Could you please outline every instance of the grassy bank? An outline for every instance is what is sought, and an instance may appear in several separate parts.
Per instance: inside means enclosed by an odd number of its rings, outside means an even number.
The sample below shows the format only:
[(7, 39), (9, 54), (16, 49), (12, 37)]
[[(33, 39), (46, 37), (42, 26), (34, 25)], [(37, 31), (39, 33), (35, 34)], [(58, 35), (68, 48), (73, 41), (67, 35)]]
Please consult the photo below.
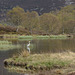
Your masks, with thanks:
[(27, 39), (25, 40), (30, 39), (62, 39), (73, 38), (73, 35), (68, 35), (64, 34), (66, 35), (44, 35), (46, 36), (41, 35), (37, 35), (33, 36), (35, 35), (31, 36), (19, 36), (19, 39)]
[(0, 41), (0, 51), (8, 50), (13, 49), (20, 48), (22, 46), (18, 45), (13, 45), (12, 42), (8, 41)]
[[(67, 39), (68, 37), (68, 35), (51, 35), (50, 38), (55, 39)], [(70, 37), (72, 37), (71, 35)]]
[(13, 39), (26, 40), (39, 39), (65, 39), (73, 37), (73, 35), (66, 34), (62, 35), (44, 35), (46, 36), (40, 35), (23, 35), (11, 34), (3, 34), (5, 35), (0, 35), (0, 38), (7, 39)]
[(40, 70), (45, 70), (58, 69), (67, 68), (68, 69), (70, 67), (75, 66), (75, 53), (71, 52), (57, 53), (52, 54), (54, 53), (51, 54), (35, 54), (29, 55), (28, 53), (24, 52), (23, 52), (17, 57), (13, 57), (5, 60), (4, 63), (6, 66), (12, 66), (11, 69), (18, 70), (14, 68), (16, 68), (16, 67), (21, 70), (26, 72), (27, 71), (31, 71), (35, 70), (33, 71)]

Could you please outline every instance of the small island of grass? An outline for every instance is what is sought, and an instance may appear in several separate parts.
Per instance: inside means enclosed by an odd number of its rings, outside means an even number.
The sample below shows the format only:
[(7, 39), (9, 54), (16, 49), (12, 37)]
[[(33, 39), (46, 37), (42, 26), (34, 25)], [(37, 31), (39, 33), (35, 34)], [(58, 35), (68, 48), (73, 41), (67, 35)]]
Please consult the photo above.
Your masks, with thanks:
[(75, 53), (71, 52), (58, 53), (54, 53), (40, 54), (31, 54), (31, 55), (27, 52), (26, 51), (22, 52), (19, 56), (14, 56), (11, 58), (4, 60), (4, 62), (5, 66), (11, 68), (9, 69), (14, 69), (16, 72), (16, 70), (20, 70), (24, 72), (25, 70), (25, 72), (30, 71), (36, 71), (43, 70), (47, 70), (50, 71), (48, 70), (59, 69), (68, 69), (73, 67), (74, 65), (75, 67), (75, 62), (74, 64), (75, 60), (74, 61), (75, 57)]

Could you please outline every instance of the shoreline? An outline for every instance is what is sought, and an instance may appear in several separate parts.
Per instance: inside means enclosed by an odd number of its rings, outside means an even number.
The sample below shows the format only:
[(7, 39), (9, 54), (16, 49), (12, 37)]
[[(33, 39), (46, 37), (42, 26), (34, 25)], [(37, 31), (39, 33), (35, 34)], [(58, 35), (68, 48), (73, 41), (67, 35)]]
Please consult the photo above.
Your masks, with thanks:
[(2, 34), (4, 35), (0, 35), (0, 39), (17, 39), (15, 40), (21, 39), (19, 40), (23, 39), (27, 39), (25, 40), (30, 39), (30, 40), (33, 39), (62, 39), (73, 38), (73, 35), (68, 34), (64, 34), (54, 35), (23, 35), (11, 34)]

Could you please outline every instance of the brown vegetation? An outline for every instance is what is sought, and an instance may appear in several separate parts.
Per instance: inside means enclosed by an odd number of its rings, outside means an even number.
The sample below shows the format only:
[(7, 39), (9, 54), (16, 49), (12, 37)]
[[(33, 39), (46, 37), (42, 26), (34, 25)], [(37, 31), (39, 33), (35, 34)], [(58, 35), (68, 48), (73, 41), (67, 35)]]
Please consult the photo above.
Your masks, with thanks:
[(29, 36), (30, 32), (28, 30), (22, 27), (18, 28), (18, 32), (16, 31), (17, 29), (17, 27), (11, 26), (6, 26), (0, 25), (0, 34), (28, 34)]

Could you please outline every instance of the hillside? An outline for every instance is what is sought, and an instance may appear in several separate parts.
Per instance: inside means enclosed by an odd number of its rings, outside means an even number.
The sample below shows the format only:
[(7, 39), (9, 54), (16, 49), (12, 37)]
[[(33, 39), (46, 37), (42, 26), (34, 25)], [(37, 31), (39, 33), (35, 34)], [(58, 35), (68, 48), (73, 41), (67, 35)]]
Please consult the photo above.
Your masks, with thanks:
[(12, 8), (16, 6), (20, 6), (20, 7), (24, 8), (25, 11), (29, 10), (30, 11), (36, 11), (40, 14), (44, 13), (45, 12), (51, 12), (49, 11), (53, 10), (57, 9), (55, 8), (60, 9), (60, 7), (70, 4), (73, 4), (75, 1), (75, 0), (0, 0), (0, 13), (2, 13), (6, 11), (11, 9)]

